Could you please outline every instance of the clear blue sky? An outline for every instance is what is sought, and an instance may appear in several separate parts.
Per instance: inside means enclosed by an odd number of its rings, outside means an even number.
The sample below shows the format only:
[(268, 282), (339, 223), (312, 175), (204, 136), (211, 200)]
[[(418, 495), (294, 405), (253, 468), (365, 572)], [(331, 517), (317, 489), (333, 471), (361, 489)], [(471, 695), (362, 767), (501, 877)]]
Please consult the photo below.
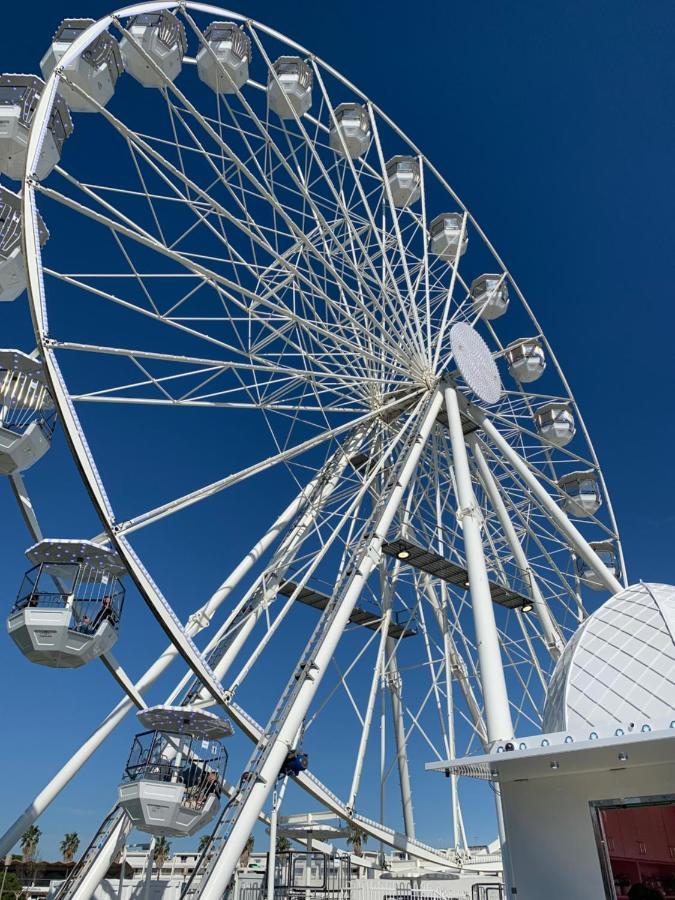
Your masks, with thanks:
[[(675, 488), (671, 472), (674, 440), (673, 285), (667, 267), (672, 240), (675, 67), (672, 51), (675, 11), (672, 2), (616, 0), (525, 2), (432, 2), (415, 7), (344, 0), (332, 5), (299, 0), (285, 5), (265, 1), (239, 9), (291, 36), (337, 67), (391, 115), (442, 171), (485, 229), (528, 297), (558, 355), (584, 413), (614, 501), (631, 580), (673, 581), (672, 548), (675, 535)], [(2, 747), (3, 794), (0, 823), (3, 829), (119, 696), (101, 664), (79, 672), (55, 672), (28, 665), (5, 636), (0, 653), (0, 675), (7, 737)], [(77, 829), (84, 841), (110, 804), (134, 725), (123, 726), (42, 819), (42, 854), (54, 858), (62, 832)], [(56, 26), (65, 15), (102, 15), (111, 8), (104, 0), (37, 2), (3, 8), (0, 60), (2, 71), (35, 71)], [(28, 476), (47, 533), (72, 536), (96, 533), (97, 527), (61, 439), (57, 438), (52, 454)], [(160, 539), (144, 552), (164, 566), (189, 610), (212, 587), (215, 574), (206, 562), (220, 555), (218, 573), (231, 561), (215, 533), (202, 548), (204, 566), (164, 559)], [(128, 611), (118, 653), (132, 675), (139, 675), (166, 642), (148, 613), (137, 604)], [(0, 484), (3, 536), (0, 553), (4, 594), (9, 608), (21, 576), (26, 542), (7, 485)], [(435, 776), (430, 775), (417, 803), (418, 835), (431, 842), (446, 840), (436, 827)], [(30, 347), (25, 308), (21, 301), (0, 311), (2, 345)], [(268, 517), (263, 490), (241, 509), (238, 525), (247, 534)], [(469, 828), (470, 837), (490, 838), (489, 820), (475, 813)], [(341, 765), (338, 741), (322, 768)], [(158, 702), (170, 684), (165, 680), (154, 693)], [(186, 558), (196, 551), (186, 538)]]

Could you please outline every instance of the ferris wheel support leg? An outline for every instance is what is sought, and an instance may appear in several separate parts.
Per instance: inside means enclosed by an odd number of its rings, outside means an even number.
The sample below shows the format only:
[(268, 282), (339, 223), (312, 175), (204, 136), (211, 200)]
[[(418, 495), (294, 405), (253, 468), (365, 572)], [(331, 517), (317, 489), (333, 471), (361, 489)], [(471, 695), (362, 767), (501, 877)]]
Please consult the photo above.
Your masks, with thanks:
[[(63, 767), (38, 794), (19, 817), (0, 838), (0, 855), (4, 855), (12, 849), (26, 829), (33, 824), (119, 724), (135, 705), (127, 696), (117, 705)], [(304, 503), (306, 491), (302, 492), (282, 513), (206, 604), (191, 617), (185, 630), (194, 635), (208, 625), (208, 619), (203, 615), (207, 610), (212, 616), (216, 609), (236, 587), (255, 563), (293, 519)], [(134, 685), (136, 691), (140, 694), (154, 683), (178, 656), (178, 650), (171, 644)]]
[(430, 396), (421, 422), (410, 437), (398, 480), (392, 487), (377, 518), (373, 522), (374, 529), (360, 556), (357, 567), (351, 572), (339, 605), (333, 612), (321, 637), (311, 661), (311, 678), (309, 669), (297, 690), (276, 731), (269, 736), (270, 744), (266, 750), (263, 763), (255, 773), (255, 780), (243, 799), (223, 849), (199, 891), (199, 900), (220, 900), (258, 816), (273, 787), (287, 753), (299, 730), (335, 651), (351, 613), (367, 581), (379, 562), (382, 546), (408, 483), (416, 467), (442, 404), (442, 394), (437, 390)]
[(463, 532), (471, 601), (479, 660), (479, 672), (485, 708), (488, 741), (491, 745), (495, 741), (513, 738), (513, 729), (503, 666), (482, 541), (480, 511), (474, 495), (457, 394), (453, 387), (446, 385), (444, 392), (457, 488), (459, 508), (457, 514)]
[(415, 838), (415, 831), (412, 800), (412, 795), (407, 752), (405, 726), (403, 719), (402, 702), (402, 680), (398, 667), (396, 655), (396, 641), (392, 638), (387, 638), (387, 656), (385, 680), (390, 694), (394, 735), (400, 784), (402, 811), (405, 835), (410, 838)]
[(593, 549), (540, 482), (517, 452), (509, 444), (498, 429), (490, 420), (484, 411), (472, 406), (467, 410), (467, 414), (484, 432), (516, 471), (550, 517), (551, 522), (568, 541), (574, 550), (590, 567), (608, 591), (614, 594), (622, 590), (622, 585), (603, 563)]
[(350, 810), (354, 809), (359, 788), (363, 765), (375, 707), (379, 683), (382, 677), (384, 655), (387, 642), (387, 636), (391, 614), (391, 610), (386, 610), (382, 618), (380, 639), (367, 704), (354, 771), (349, 797), (347, 805)]
[(288, 780), (285, 776), (279, 789), (274, 791), (270, 818), (269, 837), (269, 849), (267, 863), (267, 900), (274, 900), (274, 893), (275, 871), (278, 817), (279, 809), (283, 800)]
[[(94, 861), (73, 893), (69, 896), (68, 900), (89, 900), (104, 877), (123, 844), (125, 846), (126, 839), (132, 829), (132, 823), (125, 815), (120, 820), (97, 853)], [(119, 877), (123, 878), (123, 868)]]
[(554, 659), (558, 659), (564, 648), (564, 644), (534, 575), (510, 517), (500, 491), (486, 461), (479, 443), (473, 435), (469, 435), (467, 441), (471, 449), (479, 471), (482, 483), (505, 536), (517, 565), (528, 577), (535, 612), (541, 625), (546, 645)]

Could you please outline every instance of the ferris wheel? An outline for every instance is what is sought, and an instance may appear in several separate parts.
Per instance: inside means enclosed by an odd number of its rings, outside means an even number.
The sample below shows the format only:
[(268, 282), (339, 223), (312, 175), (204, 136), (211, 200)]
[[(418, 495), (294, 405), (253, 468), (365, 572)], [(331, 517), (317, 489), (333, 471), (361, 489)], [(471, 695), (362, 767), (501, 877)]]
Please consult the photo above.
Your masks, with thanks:
[[(46, 83), (33, 76), (1, 76), (0, 104), (12, 126), (0, 142), (0, 171), (23, 189), (2, 187), (0, 290), (11, 300), (27, 282), (39, 353), (2, 355), (6, 473), (16, 477), (48, 450), (55, 410), (103, 528), (102, 534), (40, 540), (28, 552), (34, 566), (10, 616), (10, 634), (34, 663), (74, 668), (101, 656), (128, 695), (2, 839), (9, 847), (135, 705), (155, 744), (133, 749), (119, 800), (84, 874), (94, 880), (132, 824), (154, 833), (193, 834), (210, 822), (214, 838), (189, 887), (191, 896), (220, 897), (252, 828), (267, 808), (278, 779), (289, 780), (378, 840), (436, 865), (478, 867), (467, 845), (458, 778), (452, 775), (444, 799), (451, 853), (416, 839), (412, 758), (459, 756), (540, 728), (552, 669), (599, 591), (616, 592), (626, 583), (619, 537), (602, 473), (571, 389), (533, 312), (483, 231), (432, 163), (373, 102), (329, 65), (272, 29), (216, 5), (163, 1), (137, 4), (99, 20), (64, 20), (41, 64)], [(211, 531), (215, 520), (227, 550), (241, 559), (228, 575), (217, 558), (207, 560), (215, 590), (192, 610), (173, 592), (153, 546), (164, 544), (167, 562), (185, 546), (187, 532)], [(206, 708), (223, 710), (254, 749), (239, 773), (228, 769), (230, 803), (187, 801), (198, 745), (227, 731)], [(124, 641), (123, 581), (127, 575), (172, 644), (135, 685), (109, 654), (116, 640)], [(163, 767), (183, 788), (172, 819), (151, 827), (141, 787), (130, 801), (129, 783)], [(142, 694), (179, 655), (188, 669), (163, 707), (148, 711)], [(268, 515), (248, 545), (239, 522), (262, 493)], [(47, 595), (61, 617), (52, 645), (38, 647)], [(322, 763), (322, 749), (338, 739), (343, 767)], [(392, 770), (398, 774), (396, 807), (382, 799)], [(223, 753), (214, 749), (212, 771), (223, 777)], [(350, 724), (336, 736), (334, 715)]]

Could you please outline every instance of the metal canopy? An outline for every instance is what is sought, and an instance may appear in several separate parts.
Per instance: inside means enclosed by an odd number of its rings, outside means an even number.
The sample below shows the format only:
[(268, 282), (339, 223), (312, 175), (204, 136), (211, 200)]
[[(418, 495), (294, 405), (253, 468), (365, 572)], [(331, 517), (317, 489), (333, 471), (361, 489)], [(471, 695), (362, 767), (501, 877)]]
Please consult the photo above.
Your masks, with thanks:
[[(384, 543), (382, 547), (383, 552), (401, 562), (458, 587), (465, 591), (468, 589), (468, 574), (467, 569), (449, 561), (434, 551), (423, 548), (405, 539), (399, 537), (392, 541)], [(529, 597), (500, 584), (490, 581), (490, 591), (493, 602), (501, 606), (512, 609), (519, 608), (530, 601)], [(400, 553), (408, 553), (408, 556), (400, 557)]]
[(141, 710), (137, 714), (138, 721), (145, 727), (151, 730), (189, 735), (197, 739), (214, 740), (232, 736), (233, 730), (231, 722), (205, 710), (181, 706), (159, 705)]
[[(301, 589), (295, 600), (323, 611), (327, 606), (330, 599), (327, 595), (310, 588), (306, 587)], [(381, 619), (373, 613), (355, 607), (350, 616), (349, 621), (375, 631), (379, 630)], [(417, 635), (416, 629), (399, 623), (392, 619), (389, 624), (388, 633), (389, 637), (396, 639)], [(297, 587), (296, 582), (286, 581), (279, 586), (279, 593), (289, 598)]]

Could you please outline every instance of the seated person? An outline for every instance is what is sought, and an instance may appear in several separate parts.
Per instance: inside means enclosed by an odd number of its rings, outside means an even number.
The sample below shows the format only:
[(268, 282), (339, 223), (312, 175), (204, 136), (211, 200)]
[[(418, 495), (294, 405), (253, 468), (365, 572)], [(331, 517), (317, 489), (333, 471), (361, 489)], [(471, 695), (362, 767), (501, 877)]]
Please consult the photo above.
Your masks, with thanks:
[(19, 611), (28, 607), (37, 607), (39, 603), (39, 594), (35, 593), (31, 593), (30, 595), (17, 600), (11, 612)]
[(93, 619), (85, 615), (79, 622), (78, 630), (86, 634), (95, 634), (98, 629), (105, 621), (110, 621), (113, 625), (115, 621), (115, 615), (112, 603), (112, 598), (106, 595), (101, 602), (101, 607)]

